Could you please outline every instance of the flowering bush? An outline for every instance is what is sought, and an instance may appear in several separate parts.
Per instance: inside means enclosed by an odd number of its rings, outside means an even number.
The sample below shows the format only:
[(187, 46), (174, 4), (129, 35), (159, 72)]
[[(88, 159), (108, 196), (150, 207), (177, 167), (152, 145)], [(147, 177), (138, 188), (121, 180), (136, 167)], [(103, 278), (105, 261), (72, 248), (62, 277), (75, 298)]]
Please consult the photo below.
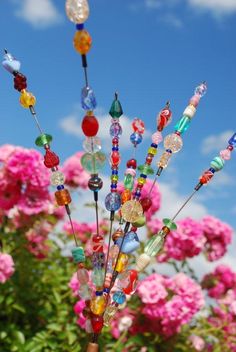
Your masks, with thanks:
[[(88, 342), (87, 331), (92, 331), (86, 320), (88, 313), (87, 302), (79, 298), (80, 286), (75, 272), (76, 268), (70, 257), (62, 255), (73, 238), (69, 224), (62, 209), (55, 206), (49, 185), (50, 175), (44, 166), (41, 154), (34, 150), (7, 145), (0, 148), (0, 224), (1, 228), (0, 237), (0, 339), (1, 351), (37, 352), (44, 351), (70, 351), (75, 352), (83, 350)], [(208, 351), (219, 352), (236, 351), (236, 273), (229, 267), (223, 264), (217, 265), (213, 272), (205, 275), (199, 284), (188, 259), (203, 254), (208, 261), (215, 261), (225, 254), (232, 239), (232, 228), (211, 216), (206, 216), (200, 222), (189, 218), (177, 222), (178, 228), (167, 236), (163, 250), (159, 256), (153, 273), (148, 272), (138, 285), (135, 295), (129, 297), (126, 306), (119, 310), (110, 327), (104, 328), (100, 339), (101, 351), (143, 352), (162, 351), (181, 352)], [(66, 184), (73, 189), (86, 187), (88, 176), (82, 169), (80, 162), (81, 153), (77, 153), (64, 163), (62, 168), (66, 176)], [(152, 196), (152, 205), (147, 214), (147, 236), (154, 236), (161, 227), (161, 221), (156, 216), (161, 205), (161, 196), (158, 186), (154, 186)], [(77, 241), (85, 246), (86, 254), (91, 255), (91, 235), (96, 232), (96, 223), (81, 223), (82, 218), (73, 222)], [(176, 274), (172, 276), (162, 275), (156, 272), (162, 263), (169, 264), (177, 270)], [(108, 229), (107, 219), (101, 217), (99, 225), (102, 233), (106, 236)], [(144, 187), (143, 198), (147, 193), (152, 181), (148, 181)], [(90, 275), (88, 286), (94, 287)], [(63, 218), (64, 224), (59, 223)]]

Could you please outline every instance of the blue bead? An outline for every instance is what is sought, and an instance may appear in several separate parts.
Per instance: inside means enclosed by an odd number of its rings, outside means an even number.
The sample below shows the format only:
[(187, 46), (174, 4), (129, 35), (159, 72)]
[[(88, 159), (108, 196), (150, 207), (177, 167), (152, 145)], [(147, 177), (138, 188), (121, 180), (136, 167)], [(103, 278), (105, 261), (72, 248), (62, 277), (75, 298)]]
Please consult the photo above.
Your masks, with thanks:
[(95, 96), (93, 90), (89, 87), (84, 87), (81, 92), (81, 104), (83, 109), (86, 110), (93, 110), (95, 109), (97, 105)]
[(121, 125), (117, 122), (114, 123), (113, 122), (110, 128), (110, 135), (113, 137), (119, 137), (122, 133), (122, 129)]
[(142, 135), (135, 132), (130, 135), (130, 140), (132, 144), (136, 145), (141, 143), (142, 141)]
[(112, 175), (118, 175), (118, 170), (112, 170)]
[(85, 29), (84, 28), (84, 24), (82, 23), (80, 24), (76, 24), (76, 29), (79, 30)]
[(61, 190), (64, 189), (64, 185), (59, 185), (58, 187), (57, 185), (57, 190)]
[(173, 152), (169, 149), (166, 149), (166, 153), (167, 152), (171, 154)]
[(235, 149), (236, 145), (236, 133), (234, 133), (232, 137), (229, 139), (228, 144), (234, 147)]
[(108, 211), (116, 211), (120, 208), (121, 204), (121, 199), (120, 194), (113, 192), (111, 192), (106, 196), (105, 201), (105, 206)]
[(211, 167), (210, 169), (209, 167), (209, 171), (212, 171), (210, 172), (215, 173), (215, 169)]
[(103, 292), (108, 293), (109, 293), (109, 288), (104, 288)]
[(113, 300), (118, 304), (123, 304), (126, 300), (126, 296), (122, 291), (118, 291), (114, 293), (113, 296)]
[(159, 146), (157, 144), (153, 143), (152, 142), (151, 147), (157, 148)]
[(136, 233), (136, 232), (131, 231), (127, 233), (124, 239), (121, 237), (117, 239), (116, 244), (120, 247), (121, 245), (122, 239), (123, 241), (121, 252), (127, 254), (131, 253), (136, 250), (140, 247), (140, 244), (139, 239)]
[(96, 296), (101, 296), (103, 293), (103, 291), (97, 291), (95, 292)]
[(112, 147), (112, 151), (118, 151), (120, 149), (117, 147)]
[(140, 174), (140, 178), (141, 177), (146, 179), (147, 177), (148, 176), (144, 174)]
[(111, 184), (111, 187), (112, 189), (116, 189), (117, 188), (117, 184)]

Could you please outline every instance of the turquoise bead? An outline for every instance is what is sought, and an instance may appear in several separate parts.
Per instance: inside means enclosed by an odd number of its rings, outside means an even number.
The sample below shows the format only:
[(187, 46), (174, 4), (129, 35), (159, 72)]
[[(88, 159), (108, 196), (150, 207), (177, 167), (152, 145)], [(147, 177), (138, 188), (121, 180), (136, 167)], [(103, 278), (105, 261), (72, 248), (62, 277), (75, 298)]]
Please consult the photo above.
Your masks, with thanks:
[(177, 229), (177, 225), (170, 219), (167, 218), (163, 219), (163, 224), (171, 230), (175, 230)]
[(71, 251), (73, 258), (76, 263), (85, 262), (85, 258), (84, 249), (81, 247), (76, 247), (71, 250)]
[(113, 294), (113, 298), (114, 302), (116, 302), (118, 304), (123, 304), (126, 300), (126, 296), (122, 291), (118, 291)]
[(83, 168), (91, 174), (98, 174), (105, 164), (106, 160), (106, 157), (104, 153), (100, 152), (97, 152), (93, 154), (91, 153), (86, 153), (82, 156), (81, 161)]
[(113, 102), (111, 107), (109, 113), (114, 119), (119, 118), (123, 113), (122, 107), (120, 102), (118, 101), (120, 100), (115, 99)]
[(37, 146), (42, 147), (47, 144), (51, 144), (50, 143), (52, 140), (53, 139), (51, 135), (47, 134), (41, 134), (40, 136), (36, 138), (35, 143)]
[(220, 171), (223, 167), (225, 162), (224, 161), (222, 158), (217, 156), (218, 157), (216, 157), (212, 160), (210, 164), (212, 168), (216, 169), (214, 170), (216, 171)]
[(162, 250), (164, 243), (164, 236), (162, 231), (158, 231), (160, 232), (155, 236), (152, 237), (145, 245), (144, 250), (145, 254), (146, 254), (151, 257), (154, 256), (155, 256)]
[(128, 174), (126, 175), (125, 176), (124, 181), (124, 185), (125, 189), (129, 189), (131, 191), (133, 190), (134, 182), (134, 177), (132, 175)]
[(182, 134), (183, 133), (187, 130), (191, 122), (191, 119), (187, 116), (184, 115), (175, 126), (175, 131), (177, 131)]

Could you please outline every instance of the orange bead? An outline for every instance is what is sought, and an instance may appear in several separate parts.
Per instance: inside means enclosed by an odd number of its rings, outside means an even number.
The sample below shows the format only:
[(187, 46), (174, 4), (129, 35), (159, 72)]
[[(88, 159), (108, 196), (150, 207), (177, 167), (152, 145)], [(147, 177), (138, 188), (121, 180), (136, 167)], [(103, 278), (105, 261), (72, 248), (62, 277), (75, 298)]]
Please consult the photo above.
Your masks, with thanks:
[(88, 32), (85, 30), (80, 30), (75, 33), (75, 34), (73, 43), (76, 50), (82, 55), (83, 55), (87, 54), (91, 47), (92, 41), (92, 39)]
[(131, 199), (131, 191), (129, 189), (125, 189), (122, 193), (121, 196), (122, 204)]
[(70, 202), (71, 204), (71, 197), (69, 191), (66, 189), (61, 189), (63, 190), (56, 191), (55, 194), (56, 201), (59, 206), (68, 205)]

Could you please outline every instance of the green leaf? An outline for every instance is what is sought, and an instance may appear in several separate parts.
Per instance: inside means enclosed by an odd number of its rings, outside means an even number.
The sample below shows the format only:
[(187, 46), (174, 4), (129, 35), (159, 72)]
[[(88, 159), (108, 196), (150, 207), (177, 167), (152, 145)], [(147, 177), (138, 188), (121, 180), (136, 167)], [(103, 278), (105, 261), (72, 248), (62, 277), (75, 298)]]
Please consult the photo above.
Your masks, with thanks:
[(24, 334), (20, 331), (16, 331), (14, 334), (19, 343), (23, 345), (24, 343), (25, 345), (25, 338)]
[(24, 307), (20, 305), (15, 303), (15, 304), (12, 305), (13, 308), (25, 314), (26, 312), (25, 308)]
[(68, 341), (69, 345), (71, 345), (76, 341), (77, 337), (77, 335), (69, 331), (67, 334), (68, 336)]
[(6, 339), (4, 338), (8, 335), (7, 334), (5, 331), (1, 331), (0, 334), (0, 339), (3, 339), (1, 340)]

